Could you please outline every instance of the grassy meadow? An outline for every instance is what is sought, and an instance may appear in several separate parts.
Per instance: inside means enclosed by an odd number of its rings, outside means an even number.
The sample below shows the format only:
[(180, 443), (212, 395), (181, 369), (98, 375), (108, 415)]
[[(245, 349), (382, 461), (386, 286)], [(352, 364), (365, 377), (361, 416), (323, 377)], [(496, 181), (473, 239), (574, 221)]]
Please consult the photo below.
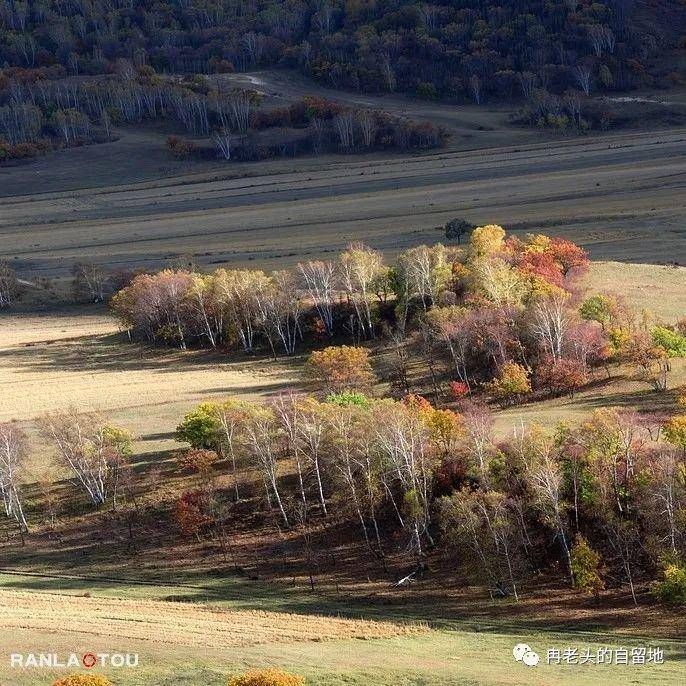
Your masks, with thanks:
[[(506, 621), (440, 617), (420, 622), (410, 616), (368, 608), (368, 618), (341, 619), (339, 615), (362, 613), (321, 597), (300, 592), (295, 605), (287, 592), (258, 586), (253, 594), (232, 578), (204, 580), (205, 585), (159, 585), (0, 574), (0, 646), (11, 646), (12, 651), (139, 652), (139, 668), (105, 670), (116, 686), (200, 686), (222, 686), (230, 673), (252, 667), (279, 666), (300, 673), (312, 684), (327, 686), (408, 686), (533, 684), (547, 686), (606, 683), (680, 684), (684, 673), (684, 642), (675, 639), (642, 636), (639, 626), (610, 631), (601, 627), (583, 631), (570, 628), (544, 628), (535, 622), (516, 624)], [(546, 650), (571, 647), (596, 653), (599, 648), (628, 648), (647, 646), (664, 649), (664, 665), (546, 665)], [(60, 673), (41, 670), (39, 682), (35, 671), (10, 669), (0, 662), (0, 681), (5, 686), (30, 686), (48, 683)], [(512, 647), (524, 641), (543, 657), (535, 669), (513, 661)]]

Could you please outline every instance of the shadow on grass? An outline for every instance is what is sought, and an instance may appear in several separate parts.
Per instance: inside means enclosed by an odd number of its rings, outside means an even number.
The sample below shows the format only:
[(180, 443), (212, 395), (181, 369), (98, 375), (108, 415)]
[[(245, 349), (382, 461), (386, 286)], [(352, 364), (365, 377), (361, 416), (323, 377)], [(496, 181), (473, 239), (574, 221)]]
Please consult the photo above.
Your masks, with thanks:
[[(273, 362), (267, 351), (262, 354), (250, 355), (242, 354), (233, 350), (202, 348), (194, 348), (183, 351), (177, 348), (157, 346), (144, 342), (130, 342), (124, 333), (90, 334), (25, 343), (0, 350), (0, 362), (17, 369), (54, 371), (59, 370), (86, 371), (153, 371), (159, 373), (186, 371), (214, 370), (219, 365), (226, 365), (239, 371), (256, 363)], [(226, 388), (217, 388), (216, 392), (224, 392)], [(288, 362), (299, 359), (297, 355)]]
[(283, 584), (270, 584), (217, 572), (214, 576), (206, 574), (186, 574), (173, 584), (161, 579), (137, 580), (108, 577), (85, 577), (18, 572), (0, 571), (0, 588), (81, 595), (86, 594), (148, 599), (184, 603), (201, 603), (229, 610), (256, 610), (297, 614), (312, 614), (370, 620), (420, 623), (436, 630), (496, 634), (517, 637), (535, 632), (573, 641), (585, 640), (615, 644), (630, 641), (633, 645), (646, 644), (663, 646), (668, 651), (670, 661), (686, 661), (686, 641), (675, 639), (657, 639), (632, 633), (630, 637), (617, 632), (617, 628), (604, 623), (582, 622), (562, 622), (550, 617), (517, 617), (516, 623), (500, 618), (476, 617), (453, 613), (448, 617), (440, 606), (430, 606), (426, 602), (406, 603), (398, 606), (374, 603), (348, 595), (334, 598)]

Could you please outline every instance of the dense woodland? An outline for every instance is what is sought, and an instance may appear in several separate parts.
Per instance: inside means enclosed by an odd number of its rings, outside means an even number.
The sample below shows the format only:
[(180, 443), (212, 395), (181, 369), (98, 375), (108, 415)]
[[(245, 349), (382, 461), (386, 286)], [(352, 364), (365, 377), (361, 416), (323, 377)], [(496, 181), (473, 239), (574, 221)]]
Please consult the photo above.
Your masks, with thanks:
[(579, 1), (521, 0), (500, 4), (478, 0), (455, 0), (426, 3), (404, 0), (290, 0), (282, 3), (235, 0), (188, 0), (181, 2), (110, 0), (51, 2), (11, 0), (3, 4), (0, 20), (3, 30), (0, 61), (10, 66), (31, 69), (45, 67), (57, 74), (100, 74), (113, 71), (121, 58), (139, 66), (148, 65), (160, 73), (208, 73), (251, 69), (272, 65), (294, 66), (332, 86), (372, 91), (416, 91), (482, 99), (492, 95), (511, 96), (523, 75), (531, 75), (535, 84), (559, 93), (576, 86), (627, 89), (642, 83), (646, 77), (644, 62), (667, 38), (645, 31), (632, 20), (636, 0)]
[[(320, 558), (327, 554), (327, 528), (349, 523), (380, 576), (404, 565), (413, 579), (430, 575), (436, 554), (451, 561), (463, 576), (487, 587), (492, 596), (520, 596), (542, 571), (596, 596), (607, 586), (625, 585), (637, 601), (637, 584), (657, 578), (656, 592), (667, 601), (686, 601), (686, 388), (678, 392), (675, 411), (642, 413), (606, 407), (579, 424), (562, 423), (552, 432), (531, 425), (499, 438), (494, 431), (493, 408), (578, 392), (586, 384), (630, 373), (659, 395), (668, 391), (672, 360), (686, 356), (686, 322), (664, 323), (634, 312), (617, 296), (581, 293), (577, 282), (589, 262), (583, 250), (568, 241), (539, 235), (509, 238), (498, 225), (474, 228), (465, 247), (416, 246), (387, 266), (379, 253), (361, 244), (350, 245), (335, 261), (305, 261), (290, 271), (218, 270), (210, 275), (181, 269), (134, 275), (110, 300), (129, 337), (166, 345), (213, 347), (231, 354), (292, 354), (301, 347), (314, 348), (305, 364), (311, 391), (278, 393), (262, 404), (233, 399), (204, 403), (179, 420), (176, 439), (192, 448), (180, 452), (175, 465), (179, 475), (194, 475), (193, 485), (176, 491), (165, 487), (153, 498), (151, 478), (132, 468), (131, 436), (102, 417), (63, 410), (40, 418), (38, 434), (73, 478), (71, 488), (96, 509), (110, 508), (125, 519), (132, 542), (144, 521), (165, 519), (180, 537), (232, 551), (232, 532), (254, 526), (256, 514), (285, 531), (298, 532), (313, 586)], [(32, 524), (26, 514), (21, 474), (32, 443), (15, 423), (0, 424), (0, 484), (5, 510), (22, 536), (30, 535)], [(105, 295), (103, 272), (80, 265), (74, 282), (98, 299)], [(389, 358), (384, 380), (391, 382), (390, 398), (378, 398), (376, 355)], [(410, 370), (418, 365), (427, 371), (421, 378)], [(451, 232), (465, 224), (451, 222)]]
[[(219, 156), (243, 159), (335, 149), (351, 152), (362, 147), (411, 147), (398, 121), (393, 126), (394, 133), (372, 146), (359, 126), (356, 144), (340, 121), (329, 137), (336, 145), (323, 143), (315, 122), (307, 137), (258, 152), (256, 142), (243, 140), (251, 121), (230, 116), (231, 100), (251, 98), (250, 93), (226, 94), (199, 76), (275, 66), (297, 69), (331, 87), (377, 92), (404, 92), (427, 98), (446, 97), (455, 101), (524, 100), (521, 121), (535, 125), (580, 129), (612, 125), (612, 114), (586, 102), (590, 94), (646, 86), (667, 86), (680, 80), (679, 74), (648, 68), (653, 57), (679, 44), (679, 22), (654, 21), (647, 30), (635, 18), (635, 0), (611, 0), (607, 2), (525, 1), (495, 5), (475, 0), (429, 3), (363, 0), (268, 3), (232, 0), (165, 2), (111, 0), (51, 2), (9, 0), (0, 10), (0, 159), (29, 156), (54, 146), (108, 140), (116, 123), (169, 118), (191, 134), (212, 137)], [(175, 140), (170, 147), (175, 154), (191, 155), (189, 144)], [(439, 140), (441, 135), (433, 130), (429, 138)], [(186, 75), (184, 82), (169, 75)]]

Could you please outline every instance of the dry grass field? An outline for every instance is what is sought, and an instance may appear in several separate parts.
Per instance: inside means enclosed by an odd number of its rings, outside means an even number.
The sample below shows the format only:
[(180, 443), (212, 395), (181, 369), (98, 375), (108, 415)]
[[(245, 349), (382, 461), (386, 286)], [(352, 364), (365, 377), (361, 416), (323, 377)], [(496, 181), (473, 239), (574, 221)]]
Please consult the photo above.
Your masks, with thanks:
[(282, 361), (231, 358), (207, 351), (183, 352), (128, 344), (118, 330), (116, 321), (102, 309), (73, 308), (56, 311), (3, 315), (0, 321), (0, 387), (4, 401), (0, 406), (0, 421), (32, 419), (41, 414), (71, 405), (83, 411), (100, 411), (113, 421), (131, 430), (138, 439), (135, 451), (144, 453), (171, 446), (171, 433), (184, 413), (194, 405), (217, 396), (238, 395), (254, 398), (284, 388), (298, 378), (291, 366)]
[(72, 595), (38, 593), (0, 590), (0, 624), (6, 629), (37, 631), (45, 631), (59, 627), (60, 632), (115, 637), (119, 640), (145, 640), (153, 643), (225, 649), (269, 643), (283, 643), (348, 639), (374, 639), (421, 633), (421, 627), (383, 622), (256, 611), (215, 610), (198, 604), (110, 598), (77, 597)]
[[(434, 242), (442, 238), (439, 227), (456, 214), (475, 222), (498, 222), (513, 231), (539, 230), (568, 237), (587, 248), (594, 259), (649, 262), (686, 261), (685, 228), (686, 129), (598, 134), (586, 137), (564, 137), (512, 127), (504, 110), (337, 94), (339, 98), (441, 123), (454, 134), (449, 148), (429, 154), (309, 158), (225, 165), (214, 162), (192, 165), (170, 160), (161, 133), (152, 129), (122, 130), (118, 142), (66, 151), (20, 165), (0, 168), (0, 257), (9, 258), (25, 276), (64, 275), (76, 260), (95, 260), (116, 268), (160, 264), (187, 258), (202, 264), (257, 264), (267, 270), (340, 249), (357, 238), (390, 253), (420, 242)], [(274, 101), (290, 99), (316, 87), (277, 75), (261, 74), (260, 85)]]
[(682, 267), (613, 262), (592, 262), (584, 284), (589, 293), (603, 292), (616, 294), (625, 298), (637, 312), (646, 311), (668, 323), (672, 323), (686, 315), (686, 265)]
[[(338, 619), (334, 617), (228, 610), (204, 605), (136, 599), (73, 596), (57, 593), (0, 591), (0, 649), (5, 652), (107, 653), (139, 653), (138, 668), (105, 670), (117, 686), (224, 686), (227, 674), (256, 665), (278, 665), (305, 675), (309, 683), (318, 686), (453, 686), (471, 684), (558, 686), (595, 684), (602, 678), (617, 683), (678, 685), (683, 671), (682, 643), (666, 638), (650, 640), (638, 634), (548, 631), (531, 627), (520, 629), (496, 623), (482, 625), (476, 630), (456, 624), (431, 629), (411, 624)], [(573, 646), (595, 652), (602, 647), (660, 646), (664, 651), (664, 665), (633, 666), (603, 665), (569, 666), (543, 664), (533, 671), (513, 661), (512, 646), (523, 639), (545, 657), (547, 648)], [(12, 669), (4, 659), (0, 664), (0, 682), (5, 686), (48, 686), (61, 670)]]

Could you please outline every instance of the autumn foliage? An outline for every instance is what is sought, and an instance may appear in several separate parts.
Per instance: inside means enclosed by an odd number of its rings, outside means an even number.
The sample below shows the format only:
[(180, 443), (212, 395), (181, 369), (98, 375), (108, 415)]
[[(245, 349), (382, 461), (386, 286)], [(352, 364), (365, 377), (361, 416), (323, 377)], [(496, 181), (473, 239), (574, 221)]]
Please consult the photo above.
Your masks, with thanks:
[[(139, 275), (115, 296), (112, 305), (132, 335), (183, 347), (197, 345), (291, 354), (303, 342), (326, 345), (310, 353), (305, 368), (315, 395), (293, 390), (274, 394), (260, 404), (233, 397), (201, 403), (181, 418), (174, 437), (191, 449), (178, 454), (177, 466), (186, 483), (167, 508), (179, 534), (203, 544), (216, 540), (225, 558), (242, 555), (230, 541), (239, 526), (260, 526), (263, 517), (301, 543), (313, 589), (322, 539), (311, 531), (344, 522), (381, 570), (396, 555), (421, 571), (434, 550), (453, 559), (465, 576), (484, 586), (493, 597), (519, 597), (531, 576), (548, 569), (571, 586), (600, 595), (605, 580), (624, 584), (635, 600), (637, 582), (654, 578), (656, 570), (686, 554), (684, 458), (686, 447), (686, 420), (683, 413), (639, 413), (607, 408), (596, 411), (579, 424), (561, 424), (552, 430), (521, 425), (514, 436), (495, 435), (492, 408), (578, 392), (592, 380), (604, 384), (618, 369), (664, 393), (673, 359), (682, 355), (683, 326), (636, 315), (617, 294), (593, 293), (584, 299), (578, 278), (589, 262), (582, 249), (567, 242), (536, 234), (512, 238), (498, 225), (476, 226), (464, 248), (418, 245), (404, 251), (388, 266), (379, 252), (359, 244), (350, 245), (335, 261), (311, 260), (290, 271), (220, 270), (208, 275), (179, 269)], [(115, 503), (130, 452), (130, 436), (97, 417), (70, 412), (48, 414), (40, 421), (42, 437), (50, 441), (96, 504)], [(378, 398), (377, 370), (388, 380), (393, 365), (393, 397)], [(6, 512), (19, 513), (21, 487), (5, 503)], [(13, 456), (24, 456), (24, 436), (13, 432)], [(352, 345), (331, 345), (347, 336)]]
[[(661, 392), (667, 389), (671, 358), (686, 355), (686, 338), (677, 324), (652, 324), (634, 314), (618, 294), (595, 293), (582, 300), (580, 279), (590, 263), (584, 250), (570, 241), (539, 234), (509, 237), (503, 227), (492, 224), (473, 228), (465, 248), (419, 245), (401, 252), (393, 263), (387, 266), (380, 252), (359, 243), (350, 244), (335, 260), (300, 262), (295, 270), (267, 273), (257, 270), (218, 270), (211, 274), (166, 269), (155, 274), (140, 274), (112, 298), (112, 308), (132, 336), (179, 346), (239, 347), (246, 353), (263, 352), (292, 354), (307, 340), (318, 345), (340, 336), (350, 337), (355, 345), (329, 346), (312, 354), (307, 365), (308, 376), (323, 390), (334, 393), (368, 389), (375, 381), (367, 350), (358, 344), (391, 332), (397, 344), (393, 386), (408, 393), (409, 351), (418, 351), (431, 364), (433, 379), (444, 375), (454, 400), (485, 393), (504, 406), (532, 397), (574, 395), (602, 370), (610, 377), (612, 364), (632, 366), (636, 376)], [(192, 439), (195, 447), (212, 447)]]
[(454, 400), (459, 400), (465, 397), (469, 392), (469, 388), (467, 384), (463, 382), (459, 381), (452, 381), (450, 384), (450, 391), (451, 395)]
[(228, 686), (305, 686), (305, 681), (302, 677), (277, 669), (266, 669), (262, 670), (252, 670), (240, 676), (230, 678), (228, 682)]
[(196, 490), (184, 493), (176, 502), (174, 511), (176, 522), (180, 532), (183, 536), (199, 538), (201, 533), (204, 529), (212, 520), (210, 516), (206, 513), (207, 503), (207, 495), (202, 491)]
[(311, 354), (307, 363), (307, 370), (310, 377), (327, 391), (333, 393), (338, 393), (342, 391), (363, 390), (370, 387), (376, 379), (369, 360), (369, 351), (363, 348), (344, 345), (342, 346), (331, 346)]
[(531, 386), (528, 371), (518, 364), (513, 362), (508, 362), (504, 364), (497, 377), (486, 385), (487, 390), (492, 394), (495, 399), (505, 405), (515, 404), (518, 402), (531, 391)]
[(213, 468), (219, 457), (215, 451), (211, 450), (196, 449), (192, 449), (185, 452), (181, 455), (180, 462), (188, 471), (199, 473), (206, 476)]
[(54, 681), (52, 686), (113, 686), (111, 681), (102, 675), (81, 673), (76, 673)]
[(576, 359), (554, 359), (549, 357), (543, 360), (537, 371), (536, 378), (537, 384), (548, 390), (552, 397), (566, 394), (573, 396), (576, 391), (588, 382), (588, 368)]
[(601, 576), (601, 558), (599, 554), (590, 547), (588, 543), (580, 534), (576, 539), (571, 551), (572, 571), (574, 579), (574, 586), (579, 590), (591, 593), (597, 596), (605, 585)]

